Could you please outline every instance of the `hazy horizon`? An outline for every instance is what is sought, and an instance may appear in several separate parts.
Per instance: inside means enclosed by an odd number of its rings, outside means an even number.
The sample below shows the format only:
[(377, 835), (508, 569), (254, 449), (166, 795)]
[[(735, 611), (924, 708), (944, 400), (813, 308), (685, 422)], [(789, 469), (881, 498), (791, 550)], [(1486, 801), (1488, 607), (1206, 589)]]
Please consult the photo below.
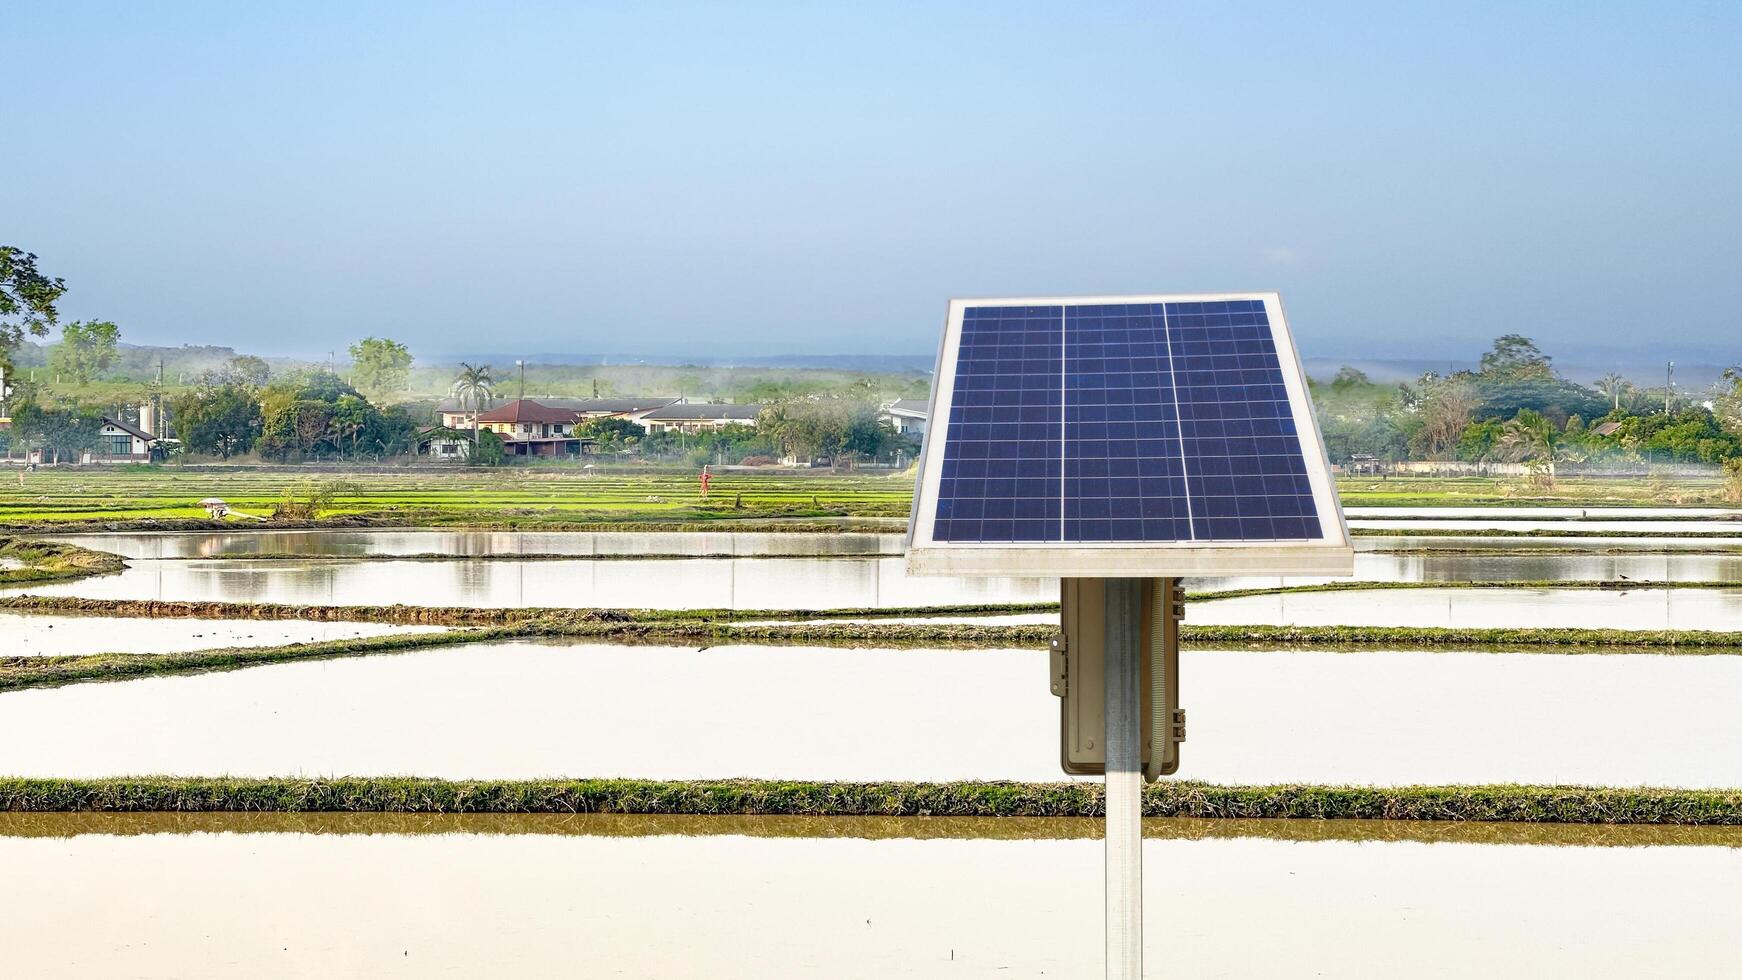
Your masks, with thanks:
[(87, 4), (9, 11), (12, 107), (28, 110), (31, 140), (0, 199), (0, 241), (39, 253), (44, 271), (68, 279), (63, 319), (112, 318), (132, 344), (219, 344), (268, 355), (313, 356), (368, 334), (395, 337), (432, 360), (483, 350), (664, 352), (699, 357), (932, 352), (949, 296), (1279, 289), (1307, 356), (1473, 360), (1496, 334), (1519, 331), (1568, 363), (1587, 350), (1612, 358), (1734, 360), (1742, 198), (1733, 192), (1742, 134), (1723, 122), (1742, 98), (1733, 56), (1742, 38), (1742, 7), (1713, 4), (1416, 10), (1283, 5), (1161, 11), (1149, 5), (1015, 6), (524, 8), (180, 5)]

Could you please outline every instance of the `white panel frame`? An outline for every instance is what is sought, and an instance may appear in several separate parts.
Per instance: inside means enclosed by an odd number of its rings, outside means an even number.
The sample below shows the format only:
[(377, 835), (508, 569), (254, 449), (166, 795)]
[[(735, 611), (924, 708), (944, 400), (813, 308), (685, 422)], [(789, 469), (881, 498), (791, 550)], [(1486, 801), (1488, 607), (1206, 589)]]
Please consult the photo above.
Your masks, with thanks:
[[(1353, 573), (1353, 549), (1301, 364), (1278, 292), (1271, 291), (1225, 293), (951, 299), (933, 380), (926, 435), (907, 538), (907, 567), (910, 574), (1093, 577), (1163, 577), (1244, 574), (1347, 575)], [(1262, 300), (1272, 331), (1321, 528), (1320, 538), (1286, 541), (1031, 543), (935, 541), (933, 531), (964, 311), (976, 307), (1099, 305), (1241, 301)]]

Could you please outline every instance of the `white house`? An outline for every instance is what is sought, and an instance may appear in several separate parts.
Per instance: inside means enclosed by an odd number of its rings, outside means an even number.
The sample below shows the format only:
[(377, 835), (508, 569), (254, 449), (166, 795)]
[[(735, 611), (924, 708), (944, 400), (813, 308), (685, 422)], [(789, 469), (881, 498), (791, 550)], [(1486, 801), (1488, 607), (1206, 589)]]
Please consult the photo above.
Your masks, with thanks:
[(680, 431), (693, 434), (734, 426), (754, 427), (762, 406), (758, 404), (672, 404), (648, 412), (638, 420), (650, 434), (665, 431)]
[(929, 407), (928, 401), (914, 399), (900, 399), (885, 407), (882, 413), (890, 420), (897, 434), (923, 437), (927, 426)]
[(471, 443), (467, 436), (450, 428), (437, 426), (420, 430), (418, 436), (418, 454), (440, 461), (463, 462), (469, 458)]
[[(572, 413), (575, 421), (584, 422), (597, 418), (620, 417), (636, 422), (649, 412), (678, 402), (679, 398), (667, 396), (643, 396), (619, 398), (577, 398), (546, 396), (538, 396), (529, 400), (548, 408), (565, 410)], [(437, 409), (441, 425), (454, 429), (462, 430), (470, 427), (473, 413), (469, 405), (462, 405), (458, 399), (451, 398), (442, 400)]]
[(126, 462), (149, 462), (151, 458), (151, 446), (156, 440), (145, 432), (127, 423), (106, 417), (101, 417), (96, 447), (84, 454), (83, 462), (101, 463)]

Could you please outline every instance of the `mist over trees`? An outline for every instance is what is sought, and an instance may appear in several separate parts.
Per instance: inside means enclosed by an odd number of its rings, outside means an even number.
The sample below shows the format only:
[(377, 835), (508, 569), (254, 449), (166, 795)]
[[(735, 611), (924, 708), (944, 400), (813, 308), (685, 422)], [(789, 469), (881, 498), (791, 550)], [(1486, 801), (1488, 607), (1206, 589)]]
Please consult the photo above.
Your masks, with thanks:
[(1375, 385), (1361, 372), (1345, 367), (1327, 384), (1315, 384), (1314, 392), (1328, 453), (1339, 462), (1361, 453), (1383, 460), (1414, 459), (1537, 463), (1582, 462), (1603, 459), (1716, 464), (1742, 455), (1742, 374), (1733, 368), (1706, 398), (1694, 398), (1687, 392), (1670, 392), (1670, 411), (1665, 411), (1665, 392), (1640, 388), (1617, 374), (1609, 374), (1588, 388), (1556, 373), (1551, 358), (1526, 336), (1506, 333), (1481, 356), (1479, 370), (1427, 375), (1396, 386)]
[(114, 323), (106, 321), (77, 321), (66, 324), (62, 329), (61, 341), (51, 350), (50, 369), (54, 374), (78, 384), (88, 384), (109, 370), (115, 361), (119, 339), (119, 329)]
[(413, 357), (406, 345), (390, 339), (369, 337), (349, 346), (348, 351), (353, 363), (351, 379), (356, 388), (375, 400), (380, 401), (404, 392), (408, 387)]

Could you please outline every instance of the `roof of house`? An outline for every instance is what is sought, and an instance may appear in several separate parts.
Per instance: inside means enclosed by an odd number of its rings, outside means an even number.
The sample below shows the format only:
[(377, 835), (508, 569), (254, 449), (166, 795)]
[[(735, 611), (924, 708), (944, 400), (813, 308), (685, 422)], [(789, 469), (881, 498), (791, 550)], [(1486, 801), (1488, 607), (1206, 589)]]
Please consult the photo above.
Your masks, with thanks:
[[(674, 396), (640, 396), (617, 398), (578, 398), (540, 395), (535, 401), (547, 407), (565, 409), (584, 414), (626, 414), (649, 410), (677, 402), (678, 398)], [(437, 411), (452, 414), (470, 412), (470, 404), (463, 404), (457, 398), (446, 398), (439, 403)]]
[(154, 437), (125, 422), (105, 416), (100, 416), (100, 423), (118, 428), (137, 438), (150, 442), (156, 440)]
[(672, 404), (648, 413), (643, 419), (650, 421), (717, 420), (754, 420), (763, 408), (758, 404)]
[(518, 423), (571, 423), (576, 421), (576, 413), (570, 409), (552, 407), (527, 399), (518, 399), (478, 415), (478, 422)]
[(1612, 435), (1622, 427), (1620, 421), (1609, 421), (1598, 424), (1591, 429), (1596, 435), (1603, 436), (1607, 436)]
[(557, 403), (570, 408), (581, 414), (625, 414), (648, 411), (671, 405), (679, 401), (678, 397), (656, 396), (645, 396), (629, 398), (558, 399)]
[(889, 405), (887, 411), (892, 414), (918, 418), (926, 418), (929, 411), (929, 404), (926, 400), (914, 399), (899, 399)]

